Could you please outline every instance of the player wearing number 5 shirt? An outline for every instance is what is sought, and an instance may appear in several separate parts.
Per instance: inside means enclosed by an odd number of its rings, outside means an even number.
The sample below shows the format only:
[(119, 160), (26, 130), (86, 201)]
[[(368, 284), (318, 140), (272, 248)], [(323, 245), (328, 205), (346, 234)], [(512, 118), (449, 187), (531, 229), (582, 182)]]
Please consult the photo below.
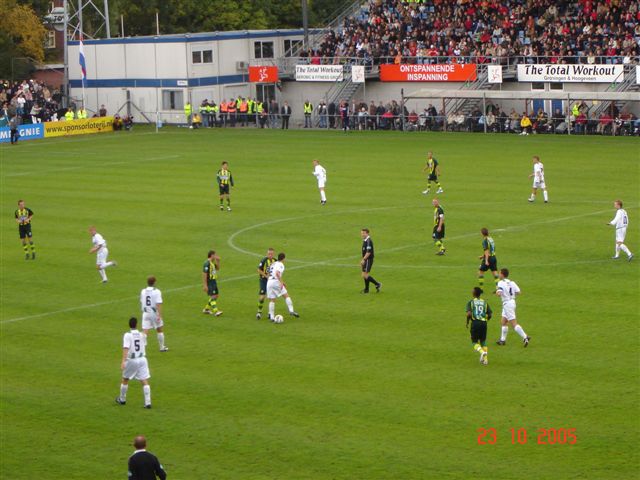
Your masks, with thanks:
[(614, 219), (607, 225), (612, 225), (616, 230), (616, 237), (615, 254), (612, 258), (617, 260), (621, 249), (628, 257), (628, 261), (633, 260), (633, 255), (624, 243), (625, 238), (628, 225), (628, 213), (622, 208), (624, 203), (620, 200), (615, 200), (614, 205), (617, 210)]
[(501, 337), (497, 344), (500, 345), (506, 345), (506, 340), (508, 332), (508, 326), (511, 325), (514, 330), (522, 337), (524, 347), (527, 347), (530, 341), (530, 338), (516, 320), (516, 298), (521, 292), (517, 284), (508, 278), (509, 274), (509, 270), (505, 268), (500, 270), (498, 283), (495, 294), (502, 299)]
[(155, 329), (157, 333), (157, 338), (159, 345), (160, 352), (165, 352), (170, 349), (164, 345), (164, 340), (162, 308), (163, 301), (161, 291), (155, 287), (156, 279), (153, 275), (147, 278), (147, 287), (143, 289), (140, 294), (140, 301), (142, 313), (142, 329), (146, 338), (150, 329)]
[(122, 359), (121, 361), (122, 379), (120, 389), (120, 395), (114, 400), (121, 405), (125, 405), (129, 381), (133, 379), (139, 380), (143, 384), (144, 403), (144, 407), (148, 409), (151, 408), (151, 391), (149, 383), (150, 374), (146, 354), (146, 336), (141, 332), (137, 330), (137, 320), (134, 316), (129, 319), (130, 331), (124, 334), (123, 341)]

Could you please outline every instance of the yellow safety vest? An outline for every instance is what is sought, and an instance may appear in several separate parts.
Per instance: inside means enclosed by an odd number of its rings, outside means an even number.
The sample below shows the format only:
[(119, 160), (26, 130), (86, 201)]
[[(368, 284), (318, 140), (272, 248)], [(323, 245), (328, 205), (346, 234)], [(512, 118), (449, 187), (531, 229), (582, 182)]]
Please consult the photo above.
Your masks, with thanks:
[(71, 111), (67, 111), (64, 116), (67, 121), (75, 119), (74, 118), (74, 113)]
[(310, 104), (305, 103), (304, 106), (304, 112), (305, 114), (309, 114), (312, 113), (313, 108), (312, 104), (308, 103)]
[(192, 107), (190, 103), (186, 103), (184, 107), (185, 116), (186, 115), (191, 115), (192, 111)]

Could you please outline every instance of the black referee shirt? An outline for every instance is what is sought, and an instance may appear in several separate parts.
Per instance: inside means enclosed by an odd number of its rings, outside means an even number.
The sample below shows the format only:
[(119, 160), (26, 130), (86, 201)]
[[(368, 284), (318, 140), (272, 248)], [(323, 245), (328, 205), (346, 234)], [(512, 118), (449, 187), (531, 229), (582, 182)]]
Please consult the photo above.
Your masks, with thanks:
[(366, 253), (370, 253), (369, 259), (373, 261), (374, 255), (374, 250), (373, 243), (370, 237), (368, 237), (363, 241), (362, 248), (362, 257), (364, 257)]
[(156, 476), (161, 480), (165, 480), (167, 475), (156, 456), (144, 450), (137, 450), (130, 456), (128, 464), (128, 478), (131, 480), (156, 480)]

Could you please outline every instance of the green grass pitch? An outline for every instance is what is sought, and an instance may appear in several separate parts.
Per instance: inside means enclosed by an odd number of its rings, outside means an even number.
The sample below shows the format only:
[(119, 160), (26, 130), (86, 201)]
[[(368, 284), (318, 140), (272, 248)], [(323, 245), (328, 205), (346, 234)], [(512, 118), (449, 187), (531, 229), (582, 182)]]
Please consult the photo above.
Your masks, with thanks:
[[(623, 138), (343, 132), (163, 129), (159, 134), (138, 127), (135, 132), (46, 140), (1, 147), (1, 477), (9, 479), (98, 479), (125, 478), (132, 437), (144, 433), (172, 479), (624, 479), (637, 478), (639, 430), (639, 262), (611, 261), (614, 248), (613, 199), (622, 198), (631, 220), (626, 243), (636, 255), (640, 252), (639, 145), (637, 139)], [(512, 330), (506, 347), (498, 347), (499, 317), (489, 322), (489, 367), (480, 366), (464, 326), (464, 308), (476, 278), (483, 226), (493, 231), (500, 267), (508, 266), (523, 292), (518, 302), (518, 319), (533, 340), (526, 350)], [(122, 338), (129, 315), (139, 315), (138, 294), (151, 273), (164, 293), (167, 353), (158, 353), (155, 333), (148, 338), (153, 410), (142, 409), (142, 388), (132, 381), (126, 407), (116, 406)], [(258, 284), (255, 272), (260, 255), (270, 246), (289, 255), (285, 278), (300, 319), (286, 318), (281, 326), (255, 320)], [(447, 255), (437, 258), (431, 237), (433, 211), (421, 171), (427, 149), (441, 162)], [(202, 315), (201, 267), (211, 247), (222, 256), (220, 319)], [(377, 250), (373, 275), (384, 284), (381, 294), (361, 295), (359, 228), (369, 227)], [(12, 215), (20, 197), (34, 210), (33, 228), (38, 260), (25, 262)], [(120, 263), (103, 286), (96, 271), (87, 227), (94, 223), (107, 240), (111, 257)], [(227, 159), (236, 181), (231, 212), (219, 212), (214, 177), (221, 161)], [(534, 153), (544, 162), (551, 203), (527, 203)], [(538, 435), (541, 428), (576, 428), (577, 444), (539, 445)], [(328, 205), (321, 207), (310, 161), (318, 157), (328, 170)], [(497, 443), (478, 445), (478, 428), (496, 428)], [(527, 429), (527, 444), (512, 444), (511, 429)], [(499, 314), (500, 300), (488, 293), (485, 297)]]

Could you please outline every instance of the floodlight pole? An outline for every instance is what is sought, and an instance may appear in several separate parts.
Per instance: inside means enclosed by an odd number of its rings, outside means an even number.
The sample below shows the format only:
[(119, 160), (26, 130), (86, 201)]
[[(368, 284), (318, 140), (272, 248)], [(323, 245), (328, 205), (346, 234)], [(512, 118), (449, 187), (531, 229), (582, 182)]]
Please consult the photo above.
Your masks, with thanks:
[(69, 81), (68, 58), (68, 16), (69, 12), (68, 5), (68, 0), (64, 0), (63, 4), (64, 10), (63, 33), (63, 48), (64, 60), (63, 58), (64, 66), (64, 74), (63, 78), (64, 94), (62, 98), (63, 102), (63, 106), (68, 106), (69, 86)]
[(305, 50), (308, 49), (309, 43), (308, 20), (308, 4), (307, 0), (302, 0), (302, 19), (304, 34), (304, 40), (303, 42)]

